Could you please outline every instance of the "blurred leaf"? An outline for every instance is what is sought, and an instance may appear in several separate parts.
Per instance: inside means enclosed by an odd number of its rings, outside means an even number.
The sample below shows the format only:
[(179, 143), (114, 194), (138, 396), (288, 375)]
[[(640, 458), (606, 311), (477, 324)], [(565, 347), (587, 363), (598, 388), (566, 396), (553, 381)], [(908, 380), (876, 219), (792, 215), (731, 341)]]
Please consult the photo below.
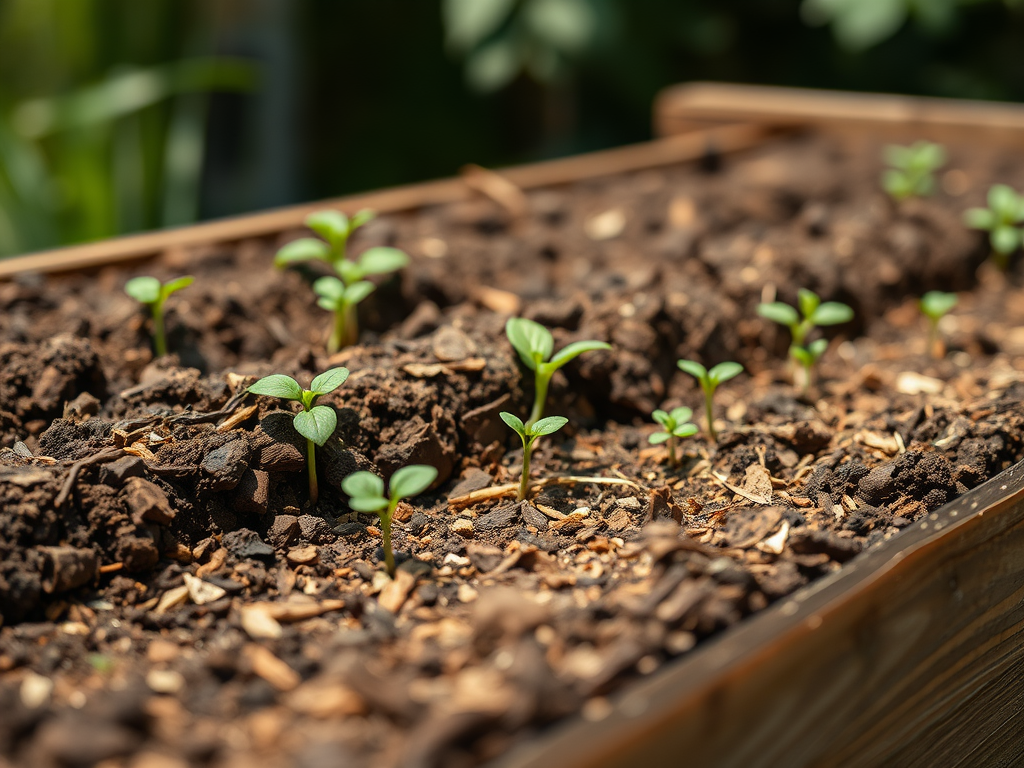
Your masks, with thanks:
[(451, 52), (465, 52), (479, 45), (499, 29), (508, 18), (517, 0), (443, 0), (442, 11), (446, 37), (446, 45)]
[(512, 81), (520, 71), (521, 61), (519, 47), (513, 39), (503, 38), (483, 46), (468, 56), (465, 64), (467, 81), (471, 87), (480, 92), (492, 92), (500, 89)]

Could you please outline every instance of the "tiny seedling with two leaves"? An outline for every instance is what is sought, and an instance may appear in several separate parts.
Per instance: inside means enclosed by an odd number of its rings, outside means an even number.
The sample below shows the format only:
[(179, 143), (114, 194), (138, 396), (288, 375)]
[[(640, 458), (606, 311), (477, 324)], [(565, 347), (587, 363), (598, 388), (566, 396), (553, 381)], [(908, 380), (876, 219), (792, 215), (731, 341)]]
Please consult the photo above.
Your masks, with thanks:
[(315, 447), (324, 445), (333, 433), (337, 424), (337, 415), (332, 407), (315, 404), (318, 398), (333, 391), (343, 384), (350, 373), (345, 367), (337, 367), (320, 374), (313, 379), (309, 390), (304, 390), (291, 376), (276, 374), (262, 378), (247, 389), (250, 393), (299, 402), (304, 410), (294, 414), (293, 424), (297, 432), (307, 440), (307, 457), (310, 499), (314, 506), (318, 499), (318, 485), (316, 472)]
[(342, 482), (342, 490), (350, 496), (349, 505), (354, 511), (377, 513), (381, 522), (382, 546), (384, 551), (387, 573), (394, 578), (396, 567), (391, 541), (392, 520), (399, 501), (417, 495), (427, 489), (436, 479), (438, 472), (436, 468), (426, 465), (411, 465), (397, 470), (391, 477), (386, 495), (383, 480), (370, 472), (360, 471), (346, 477)]
[(194, 282), (194, 276), (185, 276), (162, 283), (155, 277), (146, 276), (129, 279), (124, 288), (126, 294), (142, 304), (150, 307), (153, 321), (153, 335), (155, 352), (158, 357), (166, 355), (167, 351), (164, 324), (164, 305), (169, 296), (176, 292), (189, 286)]
[(897, 202), (914, 197), (923, 197), (933, 194), (935, 187), (934, 172), (946, 163), (946, 153), (941, 145), (925, 141), (920, 141), (910, 146), (889, 145), (885, 149), (885, 160), (890, 167), (883, 174), (882, 183), (886, 192)]
[(717, 442), (718, 436), (714, 426), (713, 405), (713, 396), (718, 386), (722, 383), (733, 378), (743, 371), (743, 366), (735, 362), (724, 362), (716, 365), (709, 370), (696, 361), (686, 360), (679, 360), (676, 365), (683, 371), (697, 379), (704, 393), (705, 405), (705, 413), (709, 435), (713, 442)]
[(929, 291), (923, 295), (919, 302), (919, 308), (929, 322), (928, 348), (931, 355), (937, 359), (941, 359), (944, 354), (944, 346), (941, 340), (939, 325), (941, 320), (958, 302), (957, 294), (938, 291)]
[(523, 500), (528, 498), (529, 487), (530, 465), (534, 446), (537, 439), (542, 436), (552, 434), (562, 428), (568, 421), (566, 417), (554, 416), (540, 419), (535, 422), (529, 422), (525, 424), (516, 416), (508, 412), (501, 412), (500, 416), (504, 422), (520, 436), (524, 448), (521, 480), (516, 500)]
[(989, 239), (992, 250), (992, 259), (1002, 271), (1008, 267), (1010, 256), (1024, 244), (1024, 228), (1020, 227), (1024, 220), (1024, 197), (1008, 186), (997, 183), (989, 189), (987, 200), (988, 208), (973, 208), (966, 211), (964, 215), (965, 224), (969, 227), (989, 232)]
[(653, 420), (662, 426), (663, 430), (650, 435), (648, 439), (651, 444), (667, 443), (670, 466), (677, 467), (679, 463), (676, 451), (676, 440), (694, 435), (698, 430), (697, 426), (689, 421), (692, 415), (692, 409), (685, 407), (676, 407), (669, 412), (659, 409), (654, 411), (652, 415)]
[(810, 386), (814, 366), (827, 349), (828, 341), (822, 338), (806, 344), (807, 337), (816, 327), (841, 324), (850, 321), (854, 315), (852, 308), (840, 302), (822, 302), (817, 294), (807, 289), (800, 289), (798, 293), (799, 314), (794, 307), (781, 302), (761, 303), (757, 309), (759, 316), (788, 327), (791, 333), (790, 357), (802, 368), (801, 391), (806, 392)]

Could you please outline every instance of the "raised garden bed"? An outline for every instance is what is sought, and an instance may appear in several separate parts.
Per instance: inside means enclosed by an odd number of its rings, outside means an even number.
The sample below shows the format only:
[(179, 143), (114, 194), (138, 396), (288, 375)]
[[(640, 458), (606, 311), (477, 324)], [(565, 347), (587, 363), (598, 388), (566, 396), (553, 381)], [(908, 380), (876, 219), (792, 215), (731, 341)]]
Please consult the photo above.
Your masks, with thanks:
[[(1012, 547), (1021, 521), (1008, 474), (987, 496), (945, 505), (1022, 458), (1024, 319), (1018, 264), (1006, 276), (985, 265), (985, 238), (961, 225), (961, 213), (997, 181), (1024, 188), (1024, 163), (993, 143), (952, 143), (938, 196), (894, 206), (879, 189), (882, 143), (876, 136), (778, 135), (742, 125), (505, 174), (512, 187), (484, 174), (345, 202), (348, 211), (371, 204), (384, 214), (358, 234), (353, 249), (392, 244), (408, 251), (413, 264), (362, 304), (363, 342), (328, 359), (323, 347), (328, 321), (308, 288), (315, 269), (276, 271), (275, 247), (299, 235), (303, 209), (0, 263), (11, 279), (0, 291), (0, 614), (0, 754), (19, 765), (247, 764), (461, 766), (503, 758), (516, 765), (676, 765), (681, 750), (705, 765), (928, 765), (951, 715), (982, 702), (990, 718), (957, 739), (965, 755), (1014, 755), (1015, 742), (995, 738), (999, 674), (1021, 661), (1013, 635), (1021, 579)], [(517, 481), (516, 438), (497, 417), (502, 409), (526, 416), (533, 389), (502, 332), (511, 313), (551, 326), (558, 347), (577, 338), (607, 340), (614, 349), (582, 356), (555, 378), (547, 411), (570, 417), (566, 430), (544, 440), (534, 462), (538, 489), (529, 505), (484, 490)], [(337, 364), (353, 371), (347, 383), (320, 401), (337, 409), (338, 430), (320, 453), (321, 501), (308, 504), (303, 447), (274, 400), (239, 394), (260, 375), (285, 372), (302, 382)], [(802, 398), (789, 381), (786, 334), (757, 316), (757, 303), (777, 296), (792, 302), (799, 286), (852, 305), (856, 319), (836, 328), (815, 389)], [(357, 468), (389, 474), (411, 462), (438, 468), (437, 487), (399, 508), (395, 545), (408, 559), (393, 582), (381, 570), (375, 517), (350, 513), (340, 481)], [(742, 362), (748, 371), (717, 392), (720, 443), (690, 437), (679, 470), (647, 441), (654, 407), (701, 403), (694, 381), (674, 367), (678, 358)], [(169, 304), (170, 358), (152, 361), (144, 315), (120, 289), (135, 274), (184, 275), (198, 279)], [(914, 298), (928, 288), (960, 291), (960, 304), (943, 325), (948, 354), (932, 360)]]

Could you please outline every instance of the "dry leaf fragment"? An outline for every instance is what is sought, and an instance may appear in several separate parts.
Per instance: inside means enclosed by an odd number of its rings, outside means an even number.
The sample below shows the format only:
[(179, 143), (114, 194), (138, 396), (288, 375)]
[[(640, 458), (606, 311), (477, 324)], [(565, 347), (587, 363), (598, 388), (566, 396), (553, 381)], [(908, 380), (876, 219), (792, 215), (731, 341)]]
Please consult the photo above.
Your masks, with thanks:
[(756, 544), (757, 549), (770, 554), (779, 555), (784, 551), (788, 538), (790, 527), (788, 522), (784, 521), (781, 526), (778, 532)]
[(162, 615), (175, 608), (184, 604), (189, 597), (189, 591), (188, 587), (183, 585), (169, 590), (163, 594), (156, 606), (154, 613), (158, 615)]
[(223, 597), (227, 594), (226, 590), (220, 587), (205, 581), (188, 573), (184, 573), (183, 576), (188, 593), (193, 603), (197, 605), (202, 605), (213, 602)]

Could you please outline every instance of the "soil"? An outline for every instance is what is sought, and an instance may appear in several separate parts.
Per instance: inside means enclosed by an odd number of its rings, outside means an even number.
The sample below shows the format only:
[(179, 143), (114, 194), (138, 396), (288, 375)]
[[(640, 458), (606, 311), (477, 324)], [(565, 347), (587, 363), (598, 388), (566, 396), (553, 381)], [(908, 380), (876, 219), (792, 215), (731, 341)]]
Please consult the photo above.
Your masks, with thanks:
[[(938, 196), (894, 206), (879, 192), (880, 145), (797, 136), (740, 155), (528, 192), (528, 214), (515, 218), (488, 198), (378, 218), (355, 236), (353, 250), (384, 243), (407, 249), (414, 262), (362, 304), (363, 342), (328, 359), (323, 348), (330, 321), (308, 289), (317, 267), (276, 271), (274, 248), (301, 233), (165, 254), (147, 264), (60, 277), (24, 275), (0, 289), (0, 764), (35, 766), (471, 766), (483, 764), (567, 716), (606, 717), (609, 695), (814, 580), (1024, 457), (1024, 299), (1019, 263), (1006, 276), (985, 264), (986, 238), (961, 226), (961, 213), (997, 181), (1024, 188), (1024, 161), (985, 147), (952, 147)], [(535, 498), (521, 504), (500, 487), (517, 482), (522, 450), (497, 413), (527, 413), (533, 390), (502, 333), (508, 315), (521, 314), (552, 327), (557, 347), (578, 339), (606, 339), (614, 350), (582, 356), (554, 378), (547, 413), (568, 415), (570, 426), (538, 444)], [(345, 385), (321, 400), (338, 411), (337, 433), (318, 454), (321, 499), (314, 508), (307, 501), (304, 449), (281, 402), (243, 394), (257, 376), (286, 372), (303, 383), (335, 364), (353, 371)], [(799, 286), (854, 306), (856, 320), (828, 331), (832, 344), (809, 395), (794, 391), (785, 357), (788, 335), (755, 315), (759, 300), (793, 300)], [(357, 468), (389, 474), (410, 462), (438, 467), (436, 486), (399, 507), (394, 538), (401, 565), (394, 581), (382, 571), (377, 518), (349, 511), (340, 481)], [(664, 446), (649, 446), (652, 409), (686, 404), (701, 414), (699, 390), (674, 364), (680, 358), (741, 361), (748, 371), (717, 392), (718, 445), (700, 435), (683, 442), (681, 467), (669, 467)], [(145, 313), (120, 290), (134, 274), (184, 275), (198, 280), (169, 301), (169, 358), (152, 360)], [(941, 323), (947, 353), (930, 358), (914, 297), (929, 289), (958, 290), (961, 304)]]

